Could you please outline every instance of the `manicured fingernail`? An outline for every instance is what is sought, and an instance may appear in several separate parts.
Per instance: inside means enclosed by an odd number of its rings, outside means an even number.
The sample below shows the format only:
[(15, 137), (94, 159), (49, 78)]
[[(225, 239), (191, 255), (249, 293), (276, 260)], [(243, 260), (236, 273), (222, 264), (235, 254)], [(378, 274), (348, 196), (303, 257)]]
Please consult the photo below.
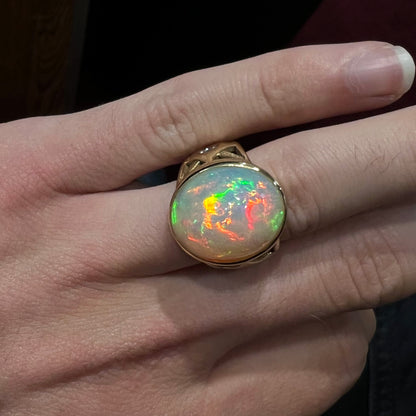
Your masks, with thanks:
[(415, 74), (415, 64), (410, 54), (403, 48), (399, 46), (385, 45), (381, 45), (362, 53), (349, 61), (344, 68), (346, 77), (345, 78), (347, 85), (353, 93), (359, 96), (367, 96), (380, 97), (387, 96), (396, 97), (405, 93), (411, 86), (413, 82)]
[(395, 46), (394, 49), (401, 65), (403, 74), (402, 89), (403, 93), (409, 90), (413, 83), (415, 76), (415, 64), (413, 59), (411, 55), (407, 51), (407, 50), (400, 46)]

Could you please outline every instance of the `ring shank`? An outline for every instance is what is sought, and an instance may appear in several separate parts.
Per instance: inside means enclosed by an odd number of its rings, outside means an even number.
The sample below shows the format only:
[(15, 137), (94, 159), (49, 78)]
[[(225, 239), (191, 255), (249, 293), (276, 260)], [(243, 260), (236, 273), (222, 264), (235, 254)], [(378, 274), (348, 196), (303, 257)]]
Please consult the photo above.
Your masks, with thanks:
[(228, 162), (243, 161), (251, 163), (250, 159), (240, 144), (236, 142), (220, 142), (207, 147), (190, 155), (182, 164), (178, 173), (177, 188), (181, 186), (184, 181), (190, 176), (200, 170), (218, 163)]

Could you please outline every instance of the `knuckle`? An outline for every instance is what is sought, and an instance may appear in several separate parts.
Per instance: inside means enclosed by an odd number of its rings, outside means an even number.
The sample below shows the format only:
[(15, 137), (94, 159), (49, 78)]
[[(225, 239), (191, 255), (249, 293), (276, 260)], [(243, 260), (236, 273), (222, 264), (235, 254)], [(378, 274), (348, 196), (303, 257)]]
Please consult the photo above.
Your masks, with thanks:
[(398, 112), (386, 115), (387, 120), (391, 118), (392, 121), (386, 129), (386, 133), (382, 140), (369, 140), (365, 148), (368, 150), (369, 154), (364, 156), (370, 160), (366, 169), (371, 169), (378, 174), (387, 175), (392, 171), (394, 175), (399, 170), (402, 177), (406, 179), (406, 182), (413, 190), (416, 185), (416, 148), (415, 144), (416, 136), (416, 105), (408, 108), (400, 110)]
[(143, 113), (144, 123), (140, 127), (140, 133), (141, 144), (153, 155), (159, 158), (165, 155), (182, 155), (188, 152), (190, 148), (194, 148), (197, 143), (198, 134), (197, 131), (197, 121), (203, 112), (202, 107), (198, 98), (198, 93), (187, 86), (187, 76), (182, 76), (168, 82), (172, 85), (162, 94), (155, 94), (147, 100), (143, 108)]
[(386, 238), (382, 230), (372, 229), (363, 235), (362, 242), (356, 246), (356, 255), (349, 258), (351, 272), (349, 277), (356, 288), (357, 300), (360, 304), (366, 304), (372, 306), (376, 306), (398, 297), (403, 291), (404, 284), (401, 261), (398, 255), (392, 246)]
[[(39, 117), (30, 119), (20, 120), (3, 125), (0, 130), (0, 135), (3, 143), (0, 144), (0, 160), (2, 171), (8, 173), (0, 176), (0, 209), (12, 212), (21, 207), (32, 204), (34, 198), (39, 199), (39, 195), (45, 195), (51, 191), (51, 187), (50, 162), (44, 157), (43, 150), (40, 148), (38, 139), (48, 132), (50, 123), (50, 118), (46, 117)], [(21, 140), (27, 137), (33, 137), (35, 140)], [(2, 148), (4, 143), (4, 152)]]
[(302, 106), (302, 100), (298, 100), (298, 93), (292, 80), (293, 74), (289, 70), (286, 75), (276, 70), (276, 62), (272, 60), (268, 61), (266, 59), (257, 74), (257, 88), (253, 89), (258, 93), (256, 101), (261, 108), (261, 113), (268, 114), (280, 120), (291, 119), (296, 108), (296, 116), (299, 117), (299, 113), (303, 111)]
[[(285, 181), (284, 186), (288, 213), (285, 228), (285, 234), (290, 238), (310, 232), (314, 231), (320, 227), (322, 222), (322, 212), (319, 199), (317, 196), (323, 182), (322, 174), (322, 170), (311, 154), (300, 154), (304, 152), (294, 147), (286, 148), (282, 146), (282, 165), (278, 169), (285, 172)], [(267, 163), (269, 169), (275, 177), (279, 178), (279, 174), (273, 161)], [(292, 169), (294, 165), (297, 169)]]
[(260, 108), (260, 113), (265, 113), (278, 118), (285, 116), (285, 110), (290, 107), (287, 102), (289, 96), (282, 90), (282, 81), (276, 73), (275, 69), (273, 69), (267, 66), (258, 71), (256, 82), (258, 87), (253, 90), (258, 94), (255, 101)]
[[(0, 228), (2, 232), (0, 238), (0, 258), (3, 262), (14, 253), (29, 247), (35, 238), (39, 235), (46, 213), (45, 209), (50, 202), (53, 192), (51, 184), (50, 163), (46, 158), (42, 158), (42, 153), (36, 140), (48, 127), (49, 121), (45, 118), (20, 120), (16, 122), (8, 123), (0, 128), (0, 159), (1, 169), (8, 173), (0, 176)], [(32, 136), (36, 139), (29, 141), (21, 139)]]
[(337, 283), (325, 282), (326, 287), (330, 300), (338, 310), (345, 310), (353, 308), (372, 308), (400, 297), (404, 290), (404, 279), (402, 258), (397, 250), (389, 241), (384, 229), (374, 227), (354, 235), (350, 235), (343, 241), (339, 259), (334, 264), (332, 272), (327, 274), (325, 279), (333, 279), (333, 276), (337, 276)]

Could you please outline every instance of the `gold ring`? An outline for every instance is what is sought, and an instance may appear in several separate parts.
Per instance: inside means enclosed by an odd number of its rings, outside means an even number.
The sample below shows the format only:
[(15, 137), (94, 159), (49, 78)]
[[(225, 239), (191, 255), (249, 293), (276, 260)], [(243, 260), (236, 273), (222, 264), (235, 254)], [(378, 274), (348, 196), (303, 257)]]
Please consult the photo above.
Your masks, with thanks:
[(170, 229), (175, 240), (186, 253), (201, 262), (213, 267), (228, 268), (236, 268), (261, 262), (279, 247), (279, 238), (283, 229), (286, 217), (286, 207), (284, 194), (280, 185), (269, 173), (251, 163), (243, 148), (236, 142), (214, 144), (190, 155), (182, 164), (179, 171), (176, 189), (170, 202)]

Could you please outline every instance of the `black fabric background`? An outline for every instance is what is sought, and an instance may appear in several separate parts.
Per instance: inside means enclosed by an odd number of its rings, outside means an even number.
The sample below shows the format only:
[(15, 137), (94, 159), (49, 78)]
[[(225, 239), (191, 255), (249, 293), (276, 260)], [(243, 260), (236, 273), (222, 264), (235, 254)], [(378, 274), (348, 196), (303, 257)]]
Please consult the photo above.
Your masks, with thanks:
[(169, 2), (117, 2), (104, 0), (91, 0), (77, 102), (77, 109), (86, 108), (139, 91), (156, 83), (188, 71), (230, 62), (248, 57), (286, 47), (319, 4), (319, 0), (310, 0), (301, 4), (297, 2), (240, 2), (233, 4), (225, 2), (197, 2), (193, 3)]

